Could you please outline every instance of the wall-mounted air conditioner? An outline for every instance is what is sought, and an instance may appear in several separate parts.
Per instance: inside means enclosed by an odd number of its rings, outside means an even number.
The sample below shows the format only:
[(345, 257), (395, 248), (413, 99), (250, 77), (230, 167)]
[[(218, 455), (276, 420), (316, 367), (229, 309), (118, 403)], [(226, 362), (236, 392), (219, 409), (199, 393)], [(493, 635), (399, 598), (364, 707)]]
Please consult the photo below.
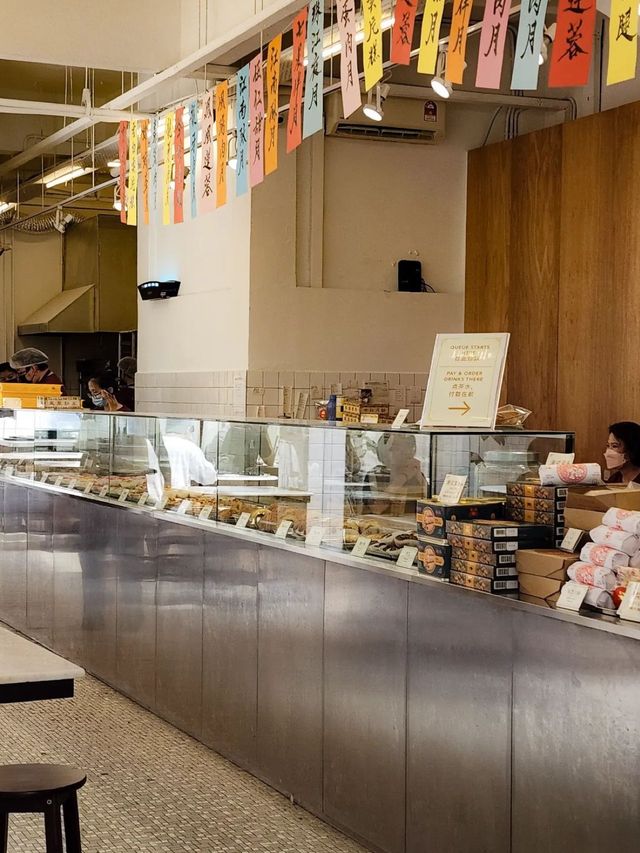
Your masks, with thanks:
[(367, 139), (375, 141), (389, 141), (419, 144), (436, 144), (444, 140), (445, 132), (445, 105), (440, 99), (419, 99), (391, 96), (384, 101), (383, 107), (384, 115), (381, 123), (366, 117), (361, 108), (347, 119), (342, 117), (342, 102), (340, 92), (334, 92), (325, 99), (326, 135), (347, 138)]

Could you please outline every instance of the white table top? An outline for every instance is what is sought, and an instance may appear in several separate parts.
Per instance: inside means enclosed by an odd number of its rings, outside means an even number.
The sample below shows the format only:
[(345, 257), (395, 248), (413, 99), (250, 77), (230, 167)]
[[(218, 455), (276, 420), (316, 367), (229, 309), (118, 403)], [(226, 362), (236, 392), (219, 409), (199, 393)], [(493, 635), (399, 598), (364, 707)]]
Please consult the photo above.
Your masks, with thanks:
[(75, 679), (83, 677), (85, 673), (83, 669), (71, 663), (31, 641), (0, 626), (0, 684), (21, 683)]

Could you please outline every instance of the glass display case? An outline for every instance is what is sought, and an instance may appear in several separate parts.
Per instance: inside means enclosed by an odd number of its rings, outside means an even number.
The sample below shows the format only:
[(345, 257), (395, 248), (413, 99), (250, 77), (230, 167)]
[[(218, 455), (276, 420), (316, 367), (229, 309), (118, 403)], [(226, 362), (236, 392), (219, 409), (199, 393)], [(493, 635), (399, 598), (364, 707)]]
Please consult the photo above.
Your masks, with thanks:
[(396, 560), (405, 546), (417, 546), (416, 501), (436, 495), (447, 473), (466, 475), (468, 497), (491, 497), (505, 494), (507, 482), (530, 477), (551, 452), (570, 452), (573, 447), (573, 433), (502, 430), (492, 432), (424, 431), (409, 427), (338, 426), (321, 422), (216, 420), (88, 412), (24, 410), (3, 410), (0, 420), (0, 471), (4, 477), (25, 478), (44, 486), (167, 515), (176, 514), (200, 523), (230, 525), (267, 537), (273, 536), (303, 545), (349, 551), (355, 548), (357, 555)]

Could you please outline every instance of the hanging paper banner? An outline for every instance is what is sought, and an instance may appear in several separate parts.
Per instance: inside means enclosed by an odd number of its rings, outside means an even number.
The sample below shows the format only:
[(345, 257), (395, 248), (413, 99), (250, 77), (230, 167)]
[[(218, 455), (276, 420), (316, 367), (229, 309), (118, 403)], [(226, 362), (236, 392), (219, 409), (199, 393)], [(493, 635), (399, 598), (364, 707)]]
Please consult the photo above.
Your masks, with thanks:
[(485, 8), (480, 39), (476, 79), (475, 87), (494, 89), (500, 89), (501, 77), (506, 36), (508, 28), (511, 0), (487, 0)]
[(472, 0), (454, 0), (454, 10), (447, 52), (446, 71), (446, 79), (452, 83), (462, 84), (464, 75), (467, 35), (472, 5)]
[(607, 85), (613, 84), (634, 78), (636, 73), (637, 53), (637, 26), (638, 22), (637, 9), (629, 0), (612, 0), (611, 4), (609, 28), (609, 50), (607, 74)]
[(270, 43), (268, 47), (267, 76), (267, 91), (268, 95), (265, 144), (265, 174), (269, 175), (277, 169), (278, 163), (278, 133), (279, 99), (280, 67), (282, 35), (278, 35)]
[(382, 13), (381, 0), (364, 0), (363, 8), (364, 24), (363, 58), (365, 81), (365, 89), (368, 91), (374, 87), (376, 83), (380, 81), (383, 75), (382, 44)]
[(126, 213), (126, 179), (127, 157), (127, 140), (128, 122), (122, 120), (119, 124), (118, 139), (119, 163), (119, 170), (118, 193), (121, 206), (120, 213), (120, 221), (125, 225), (127, 220)]
[(206, 213), (215, 209), (214, 172), (213, 133), (213, 118), (214, 114), (213, 101), (214, 95), (211, 89), (205, 96), (203, 102), (202, 127), (202, 149), (201, 166), (198, 187), (199, 209), (200, 213)]
[(262, 66), (262, 55), (260, 52), (251, 62), (249, 67), (250, 81), (250, 135), (249, 152), (250, 164), (249, 175), (251, 187), (255, 187), (263, 181), (264, 177), (264, 84)]
[(151, 183), (152, 209), (157, 212), (158, 180), (158, 120), (157, 116), (152, 119), (151, 126), (151, 148), (150, 155)]
[(149, 127), (149, 120), (144, 120), (140, 122), (140, 150), (141, 172), (142, 190), (143, 212), (143, 220), (145, 225), (149, 225), (149, 164), (148, 159), (149, 141), (148, 137)]
[(559, 6), (548, 81), (550, 87), (566, 88), (586, 85), (588, 81), (592, 56), (596, 17), (596, 0), (566, 0), (566, 6), (563, 2)]
[(128, 158), (129, 162), (128, 183), (126, 198), (126, 204), (127, 210), (126, 221), (127, 225), (133, 226), (137, 226), (137, 201), (138, 179), (138, 121), (134, 119), (130, 121), (129, 130), (129, 153)]
[(236, 91), (236, 155), (237, 159), (236, 178), (236, 195), (240, 196), (248, 193), (248, 163), (249, 127), (249, 66), (245, 65), (237, 74)]
[(390, 58), (393, 63), (399, 65), (409, 65), (417, 8), (418, 0), (397, 0), (394, 11), (394, 23), (391, 36), (391, 49)]
[(227, 203), (227, 176), (228, 142), (227, 134), (228, 130), (228, 80), (215, 87), (216, 142), (217, 151), (216, 186), (216, 206), (221, 207)]
[(346, 119), (361, 106), (362, 100), (360, 87), (356, 41), (355, 0), (339, 0), (339, 7), (338, 22), (341, 45), (341, 86), (343, 110), (343, 114)]
[(520, 90), (535, 90), (537, 86), (539, 70), (539, 60), (542, 41), (547, 4), (547, 0), (527, 0), (521, 7), (514, 64), (511, 83), (511, 89)]
[(184, 125), (183, 121), (184, 107), (179, 107), (175, 113), (174, 154), (174, 224), (181, 224), (184, 220)]
[(299, 146), (302, 140), (302, 116), (301, 112), (304, 75), (304, 54), (308, 10), (306, 6), (293, 21), (293, 46), (291, 80), (291, 91), (287, 127), (287, 154)]
[(434, 74), (436, 69), (440, 31), (444, 6), (444, 0), (426, 0), (423, 15), (418, 62), (418, 72), (425, 74)]
[(171, 182), (173, 165), (172, 161), (173, 157), (174, 133), (174, 113), (167, 113), (164, 118), (163, 170), (163, 224), (168, 225), (171, 221), (170, 193), (171, 189)]
[(190, 154), (190, 195), (191, 219), (196, 218), (198, 206), (197, 201), (197, 184), (196, 180), (197, 164), (198, 136), (198, 102), (194, 100), (189, 103), (189, 118), (190, 140), (189, 146)]
[(323, 61), (322, 57), (323, 15), (320, 0), (310, 0), (308, 12), (307, 60), (304, 105), (303, 138), (307, 138), (323, 129)]

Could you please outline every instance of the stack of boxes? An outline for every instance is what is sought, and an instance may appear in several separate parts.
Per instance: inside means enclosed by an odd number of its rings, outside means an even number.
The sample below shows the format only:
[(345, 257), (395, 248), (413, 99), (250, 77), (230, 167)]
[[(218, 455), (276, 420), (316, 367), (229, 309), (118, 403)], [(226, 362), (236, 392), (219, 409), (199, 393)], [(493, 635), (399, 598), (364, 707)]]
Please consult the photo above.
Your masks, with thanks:
[(516, 482), (507, 484), (506, 518), (513, 521), (547, 525), (553, 529), (553, 547), (560, 547), (564, 536), (564, 514), (567, 496), (567, 487), (545, 486), (536, 483)]

